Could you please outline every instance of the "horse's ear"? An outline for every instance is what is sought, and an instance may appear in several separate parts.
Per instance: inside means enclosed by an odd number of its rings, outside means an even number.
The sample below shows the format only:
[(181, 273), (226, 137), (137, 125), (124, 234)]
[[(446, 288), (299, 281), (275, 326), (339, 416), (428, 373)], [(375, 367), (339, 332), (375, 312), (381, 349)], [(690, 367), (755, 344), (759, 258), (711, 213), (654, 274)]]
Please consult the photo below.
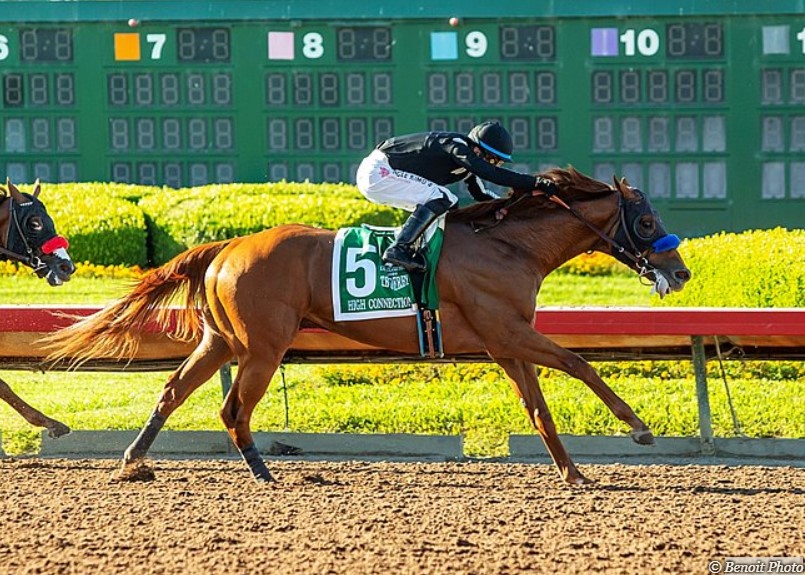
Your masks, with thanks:
[(615, 176), (613, 176), (615, 187), (625, 198), (631, 198), (635, 196), (633, 189), (626, 178), (622, 177), (620, 180)]
[(19, 203), (24, 203), (28, 201), (22, 194), (14, 184), (7, 178), (6, 184), (10, 193), (10, 197)]
[(34, 189), (33, 194), (32, 194), (34, 198), (37, 198), (41, 191), (41, 186), (39, 178), (37, 178), (34, 184)]

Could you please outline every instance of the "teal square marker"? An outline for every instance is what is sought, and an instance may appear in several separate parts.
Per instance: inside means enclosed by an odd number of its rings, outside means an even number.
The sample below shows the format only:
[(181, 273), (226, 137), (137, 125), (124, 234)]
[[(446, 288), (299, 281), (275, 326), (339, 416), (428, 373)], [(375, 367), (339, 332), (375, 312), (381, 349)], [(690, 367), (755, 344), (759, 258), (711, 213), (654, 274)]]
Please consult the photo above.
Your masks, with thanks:
[(458, 44), (456, 32), (431, 32), (430, 36), (431, 52), (431, 60), (456, 60), (458, 57)]
[(790, 54), (789, 37), (790, 26), (786, 25), (781, 25), (777, 26), (762, 26), (763, 55), (778, 54)]

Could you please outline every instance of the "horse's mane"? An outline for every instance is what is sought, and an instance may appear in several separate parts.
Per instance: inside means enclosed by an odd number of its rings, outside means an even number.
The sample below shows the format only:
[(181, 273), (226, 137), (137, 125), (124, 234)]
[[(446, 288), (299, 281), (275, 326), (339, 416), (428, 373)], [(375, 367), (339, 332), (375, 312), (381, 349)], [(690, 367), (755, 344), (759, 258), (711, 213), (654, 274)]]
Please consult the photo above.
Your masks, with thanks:
[[(559, 190), (558, 196), (566, 202), (581, 201), (598, 198), (615, 190), (612, 186), (581, 173), (571, 166), (565, 168), (554, 168), (539, 174), (554, 181)], [(506, 207), (522, 196), (527, 196), (513, 208), (513, 212), (522, 212), (526, 206), (555, 207), (554, 203), (548, 201), (542, 196), (530, 197), (531, 190), (512, 190), (508, 197), (486, 202), (476, 203), (448, 213), (447, 221), (463, 222), (476, 221), (495, 213), (500, 209)]]

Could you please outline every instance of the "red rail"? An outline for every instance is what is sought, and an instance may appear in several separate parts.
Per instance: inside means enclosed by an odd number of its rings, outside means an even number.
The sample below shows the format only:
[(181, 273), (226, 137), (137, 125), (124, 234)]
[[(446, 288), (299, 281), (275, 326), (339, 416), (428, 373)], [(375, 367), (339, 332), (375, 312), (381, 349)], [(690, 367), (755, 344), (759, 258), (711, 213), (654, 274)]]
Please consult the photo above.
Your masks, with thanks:
[[(691, 337), (701, 336), (709, 356), (716, 341), (727, 352), (737, 350), (746, 356), (768, 359), (805, 358), (805, 308), (780, 309), (666, 308), (539, 308), (536, 314), (535, 328), (558, 343), (591, 359), (635, 359), (690, 358)], [(74, 316), (86, 316), (101, 308), (94, 306), (0, 306), (0, 365), (29, 365), (41, 360), (43, 353), (37, 342), (44, 335), (71, 324)], [(290, 361), (417, 360), (392, 351), (370, 347), (318, 328), (308, 328), (301, 331), (287, 357)], [(146, 338), (138, 360), (144, 360), (150, 366), (162, 363), (169, 366), (188, 355), (193, 345), (172, 340), (154, 330)], [(486, 360), (482, 355), (445, 358), (451, 361)]]
[[(534, 321), (536, 329), (547, 335), (599, 334), (604, 335), (673, 335), (792, 336), (805, 336), (805, 308), (762, 309), (708, 308), (539, 308)], [(100, 310), (95, 306), (0, 306), (0, 332), (31, 332), (50, 333), (73, 323), (69, 316), (86, 316)]]

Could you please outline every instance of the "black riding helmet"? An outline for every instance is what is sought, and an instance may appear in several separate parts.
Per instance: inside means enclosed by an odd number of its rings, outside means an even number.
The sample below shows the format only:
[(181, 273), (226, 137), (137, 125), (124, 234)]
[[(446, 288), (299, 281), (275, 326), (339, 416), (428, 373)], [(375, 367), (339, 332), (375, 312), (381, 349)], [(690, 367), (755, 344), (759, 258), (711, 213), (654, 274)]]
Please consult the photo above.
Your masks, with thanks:
[(472, 128), (467, 137), (487, 152), (504, 161), (512, 161), (513, 144), (511, 136), (507, 130), (497, 122), (488, 121), (479, 124)]

